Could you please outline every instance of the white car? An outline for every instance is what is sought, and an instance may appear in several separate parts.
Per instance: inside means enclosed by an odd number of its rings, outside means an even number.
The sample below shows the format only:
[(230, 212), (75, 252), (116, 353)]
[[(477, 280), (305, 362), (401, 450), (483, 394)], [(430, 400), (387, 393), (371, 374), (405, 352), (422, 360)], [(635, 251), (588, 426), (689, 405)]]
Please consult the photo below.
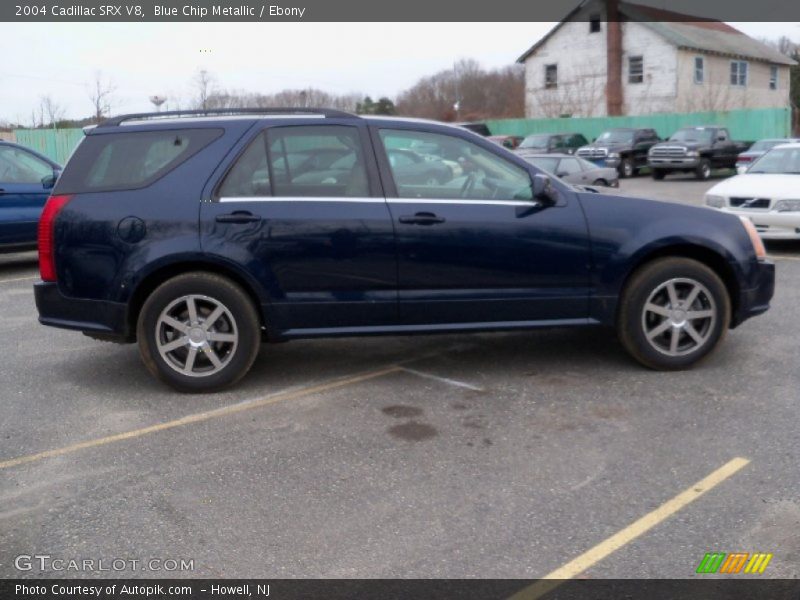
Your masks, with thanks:
[(723, 181), (709, 189), (705, 196), (705, 202), (707, 206), (735, 214), (751, 220), (763, 239), (800, 239), (800, 143), (778, 145), (757, 160), (745, 173)]

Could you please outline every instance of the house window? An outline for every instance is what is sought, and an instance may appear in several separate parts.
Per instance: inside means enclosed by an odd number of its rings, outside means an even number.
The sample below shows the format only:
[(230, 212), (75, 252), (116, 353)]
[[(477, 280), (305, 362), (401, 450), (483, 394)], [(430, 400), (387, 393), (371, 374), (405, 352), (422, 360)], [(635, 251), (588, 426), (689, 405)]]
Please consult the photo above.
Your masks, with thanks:
[(748, 63), (745, 61), (731, 61), (731, 78), (730, 76), (731, 85), (736, 86), (747, 86), (748, 68)]
[(638, 84), (643, 82), (643, 56), (631, 56), (628, 63), (629, 69), (629, 73), (628, 82), (631, 84)]
[(589, 22), (590, 26), (589, 33), (596, 33), (601, 31), (601, 23), (599, 15), (592, 15)]
[(770, 66), (770, 70), (769, 89), (772, 90), (776, 90), (778, 86), (778, 66)]
[(558, 78), (557, 65), (554, 64), (550, 65), (545, 65), (545, 89), (553, 89), (557, 88), (558, 82)]
[(705, 67), (704, 57), (697, 56), (694, 60), (694, 83), (699, 84), (704, 84), (704, 65)]

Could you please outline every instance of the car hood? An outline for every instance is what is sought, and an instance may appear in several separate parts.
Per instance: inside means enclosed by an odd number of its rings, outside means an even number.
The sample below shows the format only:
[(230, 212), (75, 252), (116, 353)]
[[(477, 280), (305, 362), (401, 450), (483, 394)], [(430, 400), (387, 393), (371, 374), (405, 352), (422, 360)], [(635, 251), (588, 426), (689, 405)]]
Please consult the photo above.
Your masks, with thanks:
[(776, 199), (800, 199), (800, 174), (755, 174), (745, 173), (720, 182), (707, 191), (707, 194), (731, 197), (756, 197)]
[(598, 142), (594, 142), (581, 147), (584, 148), (605, 148), (611, 151), (626, 149), (630, 148), (630, 144), (622, 143), (610, 143)]
[(669, 141), (665, 141), (660, 143), (653, 146), (653, 148), (667, 147), (671, 146), (676, 147), (680, 147), (685, 148), (689, 150), (694, 150), (703, 147), (707, 146), (707, 144), (700, 142), (689, 142)]

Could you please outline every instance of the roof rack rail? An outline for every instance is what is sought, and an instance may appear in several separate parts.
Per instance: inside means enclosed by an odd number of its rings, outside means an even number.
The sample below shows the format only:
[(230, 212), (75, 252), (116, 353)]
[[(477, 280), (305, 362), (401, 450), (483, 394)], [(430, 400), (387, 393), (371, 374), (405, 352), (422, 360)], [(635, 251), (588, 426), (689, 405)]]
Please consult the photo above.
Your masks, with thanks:
[(274, 108), (242, 108), (238, 109), (232, 108), (184, 110), (125, 114), (109, 118), (98, 125), (98, 127), (107, 127), (118, 126), (124, 122), (132, 120), (153, 119), (168, 117), (198, 116), (233, 115), (262, 115), (267, 116), (271, 114), (295, 114), (302, 115), (306, 114), (321, 115), (327, 118), (356, 117), (353, 113), (334, 109), (278, 107)]

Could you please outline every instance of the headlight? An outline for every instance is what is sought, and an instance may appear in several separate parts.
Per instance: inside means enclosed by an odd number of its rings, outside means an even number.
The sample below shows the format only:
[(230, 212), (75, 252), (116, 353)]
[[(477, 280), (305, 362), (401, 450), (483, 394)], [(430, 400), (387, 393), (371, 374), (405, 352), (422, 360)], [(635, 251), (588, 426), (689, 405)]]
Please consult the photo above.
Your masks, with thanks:
[(766, 251), (763, 242), (751, 220), (745, 217), (739, 217), (750, 238), (755, 253), (758, 260), (762, 260), (766, 259)]
[(620, 156), (620, 154), (616, 152), (612, 152), (608, 154), (608, 158), (619, 158)]
[(725, 198), (721, 196), (713, 195), (706, 195), (705, 198), (706, 205), (715, 208), (721, 208), (725, 206), (726, 202)]
[(780, 212), (800, 212), (800, 199), (789, 199), (787, 200), (781, 200), (776, 203), (773, 210)]
[(691, 150), (686, 152), (686, 156), (692, 157), (696, 157), (699, 156), (699, 153), (700, 152)]

